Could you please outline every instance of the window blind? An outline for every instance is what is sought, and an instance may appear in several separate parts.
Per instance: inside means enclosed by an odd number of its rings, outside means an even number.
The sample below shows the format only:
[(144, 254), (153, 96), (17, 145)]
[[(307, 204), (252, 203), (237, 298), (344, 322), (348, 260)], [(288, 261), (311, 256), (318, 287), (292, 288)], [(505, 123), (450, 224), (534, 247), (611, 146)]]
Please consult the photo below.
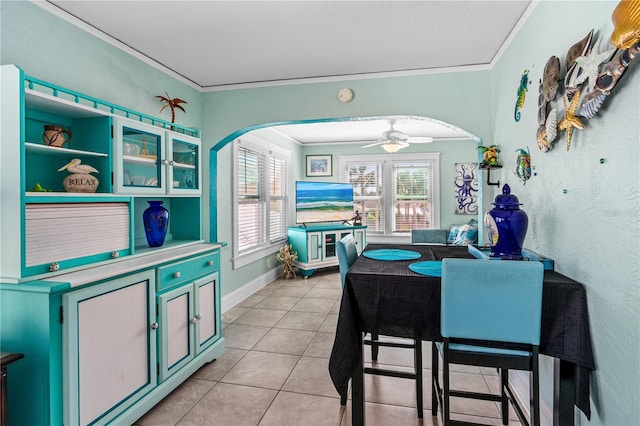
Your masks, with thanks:
[(410, 232), (411, 229), (427, 229), (431, 227), (431, 211), (430, 200), (432, 191), (431, 184), (431, 180), (432, 173), (430, 163), (394, 162), (393, 167), (394, 184), (393, 186), (394, 192), (393, 197), (395, 218), (393, 232)]
[(368, 232), (384, 232), (384, 228), (385, 218), (383, 201), (384, 187), (383, 161), (378, 162), (348, 162), (346, 165), (346, 174), (349, 183), (354, 184), (354, 208), (359, 211), (363, 219), (363, 225), (368, 226)]
[(237, 189), (238, 199), (237, 219), (238, 223), (238, 251), (243, 252), (265, 243), (266, 239), (266, 210), (262, 176), (264, 175), (265, 161), (265, 155), (241, 146), (238, 150), (238, 185)]
[(269, 189), (270, 209), (269, 214), (270, 226), (269, 230), (270, 238), (270, 242), (274, 242), (283, 239), (287, 237), (287, 219), (288, 215), (287, 208), (287, 160), (276, 157), (270, 157)]

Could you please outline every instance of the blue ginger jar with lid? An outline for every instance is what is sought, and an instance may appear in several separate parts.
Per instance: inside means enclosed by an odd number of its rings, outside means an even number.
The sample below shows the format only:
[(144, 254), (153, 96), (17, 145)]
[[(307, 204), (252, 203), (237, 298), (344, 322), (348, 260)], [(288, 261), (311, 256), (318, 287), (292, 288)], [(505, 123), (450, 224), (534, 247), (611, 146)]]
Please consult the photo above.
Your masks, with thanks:
[(523, 260), (522, 249), (528, 226), (528, 217), (526, 213), (519, 208), (521, 204), (516, 196), (511, 194), (510, 186), (506, 184), (503, 187), (502, 194), (496, 196), (493, 205), (495, 207), (486, 213), (484, 219), (488, 239), (491, 249), (490, 256), (510, 260)]

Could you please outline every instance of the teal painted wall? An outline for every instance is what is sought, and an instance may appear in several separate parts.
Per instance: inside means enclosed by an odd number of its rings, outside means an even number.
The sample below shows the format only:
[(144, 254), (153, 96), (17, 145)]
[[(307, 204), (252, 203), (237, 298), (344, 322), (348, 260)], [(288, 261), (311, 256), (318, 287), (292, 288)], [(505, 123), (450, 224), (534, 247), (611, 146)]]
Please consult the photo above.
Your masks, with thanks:
[[(506, 167), (501, 170), (500, 180), (509, 183), (529, 216), (529, 231), (524, 245), (553, 259), (558, 271), (584, 284), (587, 289), (591, 332), (597, 370), (592, 376), (592, 425), (637, 425), (640, 420), (640, 261), (639, 167), (640, 133), (640, 60), (636, 59), (605, 103), (604, 108), (592, 120), (584, 119), (585, 129), (574, 132), (570, 152), (565, 149), (565, 132), (560, 133), (553, 151), (544, 154), (538, 149), (536, 139), (538, 82), (548, 58), (555, 54), (563, 62), (569, 48), (593, 29), (608, 40), (612, 30), (611, 14), (618, 2), (610, 1), (568, 2), (543, 2), (539, 4), (492, 71), (493, 139), (502, 149), (502, 158)], [(524, 187), (510, 170), (515, 167), (516, 148), (529, 147), (537, 174)], [(530, 69), (530, 84), (520, 122), (516, 123), (513, 118), (517, 89), (523, 69)], [(558, 95), (554, 103), (559, 112), (565, 110)], [(580, 414), (578, 424), (587, 424), (586, 418)]]
[[(633, 425), (640, 419), (640, 335), (640, 276), (639, 153), (640, 147), (639, 64), (635, 62), (607, 102), (604, 110), (575, 135), (571, 150), (567, 153), (561, 140), (552, 152), (543, 154), (536, 147), (537, 81), (549, 56), (563, 57), (570, 46), (593, 28), (608, 36), (613, 28), (609, 18), (617, 1), (562, 2), (540, 2), (492, 71), (461, 72), (398, 78), (384, 78), (202, 93), (27, 2), (1, 1), (0, 6), (0, 63), (16, 63), (29, 75), (155, 116), (161, 109), (154, 96), (164, 92), (188, 100), (187, 114), (178, 113), (177, 123), (203, 128), (204, 153), (236, 129), (282, 120), (397, 114), (424, 115), (453, 123), (483, 138), (484, 144), (499, 143), (505, 168), (495, 177), (510, 184), (530, 217), (530, 228), (525, 245), (556, 260), (557, 270), (587, 285), (592, 336), (598, 369), (592, 377), (593, 411), (592, 425)], [(231, 272), (228, 248), (223, 250), (222, 290), (225, 295), (266, 271), (265, 262)], [(537, 174), (523, 187), (511, 172), (516, 148), (530, 146)], [(230, 205), (230, 151), (228, 145), (219, 153), (219, 202)], [(520, 75), (528, 67), (532, 82), (519, 124), (514, 122), (513, 112)], [(343, 86), (353, 88), (357, 96), (350, 104), (339, 104), (336, 91)], [(208, 176), (204, 173), (204, 236), (209, 235)], [(230, 210), (219, 211), (220, 230), (228, 229)], [(294, 158), (304, 159), (305, 149), (292, 145)], [(304, 174), (301, 163), (296, 165), (293, 173)], [(474, 161), (475, 151), (469, 156), (455, 161)], [(578, 413), (578, 425), (588, 421)], [(219, 240), (231, 241), (229, 233)]]
[(130, 55), (108, 43), (51, 14), (29, 1), (0, 1), (1, 34), (0, 45), (0, 64), (14, 64), (22, 68), (27, 75), (143, 113), (171, 121), (170, 111), (166, 110), (159, 114), (162, 104), (154, 97), (167, 91), (171, 97), (178, 97), (187, 101), (186, 114), (177, 110), (176, 123), (191, 127), (202, 128), (202, 96), (199, 91)]
[[(206, 147), (210, 147), (238, 129), (281, 121), (390, 115), (416, 115), (430, 117), (454, 124), (478, 136), (489, 143), (491, 138), (490, 75), (488, 71), (476, 71), (393, 78), (382, 78), (222, 91), (205, 93), (203, 103), (205, 119), (204, 130)], [(417, 145), (404, 149), (401, 153), (441, 151), (441, 226), (448, 226), (454, 223), (466, 223), (472, 216), (455, 216), (453, 204), (453, 163), (465, 161), (472, 162), (477, 160), (476, 142), (466, 141)], [(228, 144), (217, 153), (218, 240), (232, 242), (232, 229), (227, 225), (232, 216), (231, 148)], [(266, 269), (267, 260), (236, 270), (231, 269), (231, 249), (222, 252), (222, 273), (224, 277), (223, 296), (241, 287)], [(333, 146), (302, 148), (292, 145), (293, 150), (292, 159), (298, 171), (293, 180), (304, 179), (305, 154), (334, 154), (334, 180), (338, 180), (337, 159), (338, 154), (353, 154), (366, 153), (361, 148), (352, 146), (342, 147)], [(355, 99), (346, 105), (337, 100), (338, 89), (349, 86), (355, 93)], [(206, 196), (204, 217), (209, 217), (207, 192)], [(379, 148), (366, 150), (367, 154), (383, 151)], [(207, 223), (204, 235), (208, 235)]]

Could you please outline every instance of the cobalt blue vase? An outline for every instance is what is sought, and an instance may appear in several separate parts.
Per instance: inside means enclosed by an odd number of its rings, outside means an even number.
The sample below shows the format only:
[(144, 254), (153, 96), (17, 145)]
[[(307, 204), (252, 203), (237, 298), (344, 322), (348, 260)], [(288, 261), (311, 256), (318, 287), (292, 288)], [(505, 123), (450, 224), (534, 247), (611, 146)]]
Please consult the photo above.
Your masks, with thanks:
[(515, 195), (511, 195), (509, 185), (505, 184), (501, 195), (497, 195), (493, 203), (495, 207), (486, 213), (484, 220), (488, 238), (491, 249), (490, 256), (510, 260), (523, 260), (522, 249), (528, 226), (528, 217), (526, 213), (519, 208), (520, 204), (518, 199)]
[(146, 237), (149, 247), (159, 247), (164, 244), (169, 222), (169, 213), (167, 209), (162, 206), (162, 201), (148, 201), (149, 206), (143, 213), (143, 220)]

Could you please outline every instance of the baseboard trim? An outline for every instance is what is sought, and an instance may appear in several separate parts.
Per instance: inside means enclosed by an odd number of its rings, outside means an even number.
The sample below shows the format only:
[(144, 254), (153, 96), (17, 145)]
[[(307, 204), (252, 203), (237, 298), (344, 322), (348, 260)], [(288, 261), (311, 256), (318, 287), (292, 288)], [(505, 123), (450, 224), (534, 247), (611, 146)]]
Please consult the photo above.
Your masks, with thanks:
[(243, 286), (222, 297), (221, 302), (221, 307), (222, 313), (224, 313), (253, 294), (278, 278), (282, 273), (282, 266), (270, 270), (266, 273), (257, 277)]

